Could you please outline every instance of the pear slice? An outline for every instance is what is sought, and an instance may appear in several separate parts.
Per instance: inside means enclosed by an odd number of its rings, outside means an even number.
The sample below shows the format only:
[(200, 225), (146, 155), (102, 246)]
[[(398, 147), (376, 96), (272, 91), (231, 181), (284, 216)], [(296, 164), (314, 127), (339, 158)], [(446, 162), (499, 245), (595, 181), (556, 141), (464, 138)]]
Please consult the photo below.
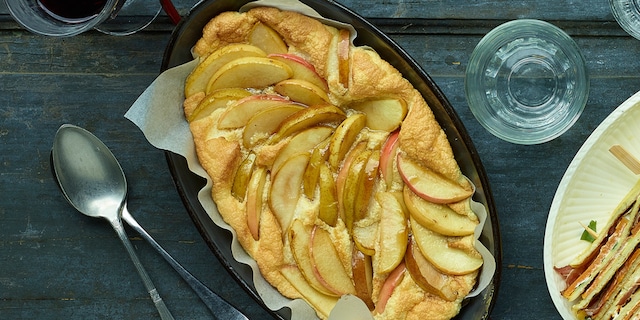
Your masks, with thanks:
[(282, 123), (278, 130), (269, 140), (269, 144), (274, 144), (291, 135), (302, 130), (322, 124), (333, 124), (342, 122), (346, 118), (346, 114), (339, 108), (333, 105), (323, 105), (319, 106), (311, 106), (292, 115), (284, 121)]
[(379, 273), (386, 273), (390, 272), (398, 266), (404, 259), (408, 238), (408, 229), (407, 220), (403, 211), (403, 207), (392, 193), (384, 192), (376, 193), (376, 199), (381, 206), (380, 221), (378, 228), (377, 244), (374, 257), (375, 270)]
[(295, 134), (283, 148), (279, 152), (274, 160), (271, 170), (274, 174), (279, 171), (285, 161), (295, 154), (304, 153), (311, 153), (312, 149), (328, 138), (332, 134), (333, 130), (331, 127), (323, 126), (314, 126)]
[(187, 115), (187, 120), (190, 122), (196, 121), (207, 117), (216, 110), (227, 107), (230, 103), (242, 99), (251, 95), (251, 93), (243, 89), (237, 88), (228, 88), (214, 91), (205, 97), (189, 115)]
[(243, 145), (247, 148), (251, 148), (255, 146), (260, 142), (266, 140), (271, 135), (275, 133), (277, 129), (283, 121), (294, 113), (303, 109), (305, 107), (295, 104), (279, 104), (258, 112), (248, 120), (243, 131)]
[(407, 115), (408, 109), (406, 102), (400, 98), (390, 98), (386, 99), (365, 100), (350, 104), (349, 108), (362, 112), (367, 115), (366, 126), (373, 130), (381, 130), (391, 132), (399, 128), (402, 122)]
[(188, 76), (185, 82), (185, 96), (188, 97), (198, 92), (205, 92), (210, 78), (223, 66), (233, 60), (245, 57), (267, 57), (266, 53), (258, 47), (246, 44), (230, 44), (212, 53), (199, 63)]
[(259, 95), (253, 95), (240, 99), (228, 107), (220, 116), (218, 124), (218, 128), (223, 129), (232, 129), (244, 127), (251, 118), (258, 113), (271, 107), (291, 104), (291, 102), (283, 97), (275, 94), (261, 94)]
[(333, 169), (338, 168), (347, 153), (351, 148), (357, 137), (365, 125), (366, 119), (366, 115), (359, 113), (355, 113), (346, 118), (337, 128), (329, 144), (329, 163)]
[(264, 24), (259, 22), (253, 28), (248, 37), (249, 43), (261, 49), (268, 54), (281, 53), (285, 53), (288, 51), (288, 47), (279, 34), (274, 30), (270, 27)]
[(293, 101), (301, 103), (309, 106), (314, 105), (318, 105), (330, 103), (330, 99), (325, 91), (316, 85), (310, 82), (305, 80), (292, 78), (292, 79), (283, 80), (274, 86), (274, 90), (278, 93), (289, 98)]
[(247, 213), (247, 222), (248, 228), (254, 240), (259, 241), (259, 233), (260, 219), (263, 207), (263, 198), (267, 175), (267, 170), (263, 167), (259, 167), (253, 171), (247, 187), (247, 199), (246, 203)]
[(231, 190), (231, 194), (240, 202), (244, 201), (247, 192), (247, 188), (255, 163), (256, 156), (255, 153), (251, 152), (243, 160), (236, 171), (233, 182)]
[(290, 67), (283, 63), (266, 57), (245, 57), (233, 60), (222, 66), (216, 73), (212, 75), (208, 83), (206, 91), (207, 93), (224, 88), (249, 88), (262, 89), (291, 77), (293, 72)]

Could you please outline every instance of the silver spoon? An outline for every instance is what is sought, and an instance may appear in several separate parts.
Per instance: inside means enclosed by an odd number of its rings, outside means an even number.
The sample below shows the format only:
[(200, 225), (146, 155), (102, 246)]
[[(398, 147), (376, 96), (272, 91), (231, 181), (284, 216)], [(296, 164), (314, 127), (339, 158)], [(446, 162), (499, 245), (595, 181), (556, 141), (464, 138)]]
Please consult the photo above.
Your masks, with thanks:
[[(118, 233), (122, 233), (121, 238), (132, 258), (163, 319), (173, 319), (169, 313), (139, 261), (122, 227), (120, 216), (159, 252), (162, 256), (182, 277), (191, 287), (214, 315), (220, 319), (243, 320), (249, 320), (243, 314), (212, 291), (185, 269), (160, 246), (138, 223), (128, 211), (126, 205), (126, 193), (127, 185), (124, 173), (116, 158), (106, 146), (96, 137), (88, 131), (76, 126), (66, 124), (61, 126), (56, 134), (52, 151), (52, 164), (57, 181), (67, 200), (77, 209), (87, 215), (94, 217), (105, 217), (110, 221)], [(109, 203), (107, 216), (94, 213), (104, 211), (96, 208), (101, 201)], [(120, 226), (119, 230), (114, 223)]]

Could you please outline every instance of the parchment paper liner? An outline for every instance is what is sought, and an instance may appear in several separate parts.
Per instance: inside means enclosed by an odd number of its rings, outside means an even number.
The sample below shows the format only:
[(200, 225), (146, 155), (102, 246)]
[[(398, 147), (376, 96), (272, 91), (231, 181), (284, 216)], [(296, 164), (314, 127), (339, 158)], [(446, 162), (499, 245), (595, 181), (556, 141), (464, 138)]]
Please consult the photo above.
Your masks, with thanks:
[[(124, 116), (137, 125), (151, 144), (157, 148), (178, 154), (186, 158), (190, 171), (206, 179), (206, 185), (198, 194), (199, 200), (213, 222), (219, 227), (230, 231), (233, 236), (231, 246), (232, 254), (237, 261), (249, 265), (253, 271), (253, 282), (258, 294), (268, 308), (275, 311), (285, 307), (291, 308), (292, 320), (317, 318), (314, 310), (303, 300), (291, 300), (283, 296), (262, 277), (255, 262), (244, 250), (239, 243), (235, 232), (221, 217), (211, 197), (212, 181), (198, 162), (192, 135), (183, 113), (182, 103), (184, 99), (184, 83), (187, 76), (197, 64), (197, 58), (195, 60), (167, 70), (158, 76), (152, 83), (139, 97)], [(370, 312), (361, 300), (352, 296), (344, 296), (332, 311), (329, 319), (343, 319), (348, 318), (356, 320), (372, 319)], [(476, 247), (485, 260), (476, 287), (466, 298), (475, 297), (486, 288), (494, 275), (496, 266), (494, 258), (489, 251), (480, 241), (476, 241)], [(310, 8), (297, 1), (279, 0), (281, 1), (270, 1), (264, 5), (274, 6), (282, 9), (293, 10), (322, 20), (323, 23), (337, 25), (343, 28), (347, 26), (352, 30), (352, 41), (355, 36), (355, 31), (351, 26), (325, 19)], [(486, 208), (481, 204), (472, 200), (472, 210), (478, 215), (480, 222), (475, 232), (476, 239), (480, 236), (487, 217)], [(242, 8), (261, 5), (263, 1), (257, 1)]]

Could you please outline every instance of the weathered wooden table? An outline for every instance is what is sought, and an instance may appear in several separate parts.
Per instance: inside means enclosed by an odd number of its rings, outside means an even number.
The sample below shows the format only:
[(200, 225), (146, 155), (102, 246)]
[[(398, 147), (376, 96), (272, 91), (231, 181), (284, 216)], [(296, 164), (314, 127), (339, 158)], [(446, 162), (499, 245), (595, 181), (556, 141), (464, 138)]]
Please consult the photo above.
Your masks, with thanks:
[[(145, 31), (127, 37), (114, 37), (93, 31), (69, 38), (52, 38), (35, 35), (23, 30), (9, 16), (3, 2), (0, 11), (0, 319), (154, 319), (157, 313), (121, 244), (107, 222), (82, 216), (66, 203), (52, 179), (49, 162), (49, 154), (55, 132), (62, 123), (70, 123), (85, 127), (104, 140), (121, 162), (129, 181), (129, 209), (144, 227), (179, 261), (206, 284), (246, 313), (252, 319), (265, 319), (270, 317), (229, 275), (206, 245), (187, 214), (173, 183), (163, 152), (150, 146), (135, 126), (123, 117), (127, 109), (158, 74), (163, 52), (173, 27), (166, 15), (161, 16)], [(594, 128), (622, 102), (640, 89), (640, 42), (624, 33), (614, 21), (606, 0), (470, 1), (399, 0), (371, 1), (341, 0), (342, 4), (367, 18), (397, 41), (432, 76), (454, 106), (470, 134), (488, 173), (499, 216), (503, 248), (502, 280), (491, 319), (555, 319), (559, 317), (549, 297), (544, 280), (542, 251), (545, 223), (556, 187), (573, 156)], [(464, 73), (472, 50), (484, 34), (502, 22), (518, 18), (535, 18), (551, 22), (568, 32), (582, 49), (591, 75), (591, 91), (585, 111), (573, 128), (557, 139), (540, 145), (524, 146), (507, 143), (488, 134), (471, 115), (464, 96)], [(188, 286), (150, 246), (129, 229), (131, 240), (168, 306), (177, 319), (208, 319), (213, 317)], [(186, 14), (196, 0), (181, 0), (175, 2), (181, 14)]]

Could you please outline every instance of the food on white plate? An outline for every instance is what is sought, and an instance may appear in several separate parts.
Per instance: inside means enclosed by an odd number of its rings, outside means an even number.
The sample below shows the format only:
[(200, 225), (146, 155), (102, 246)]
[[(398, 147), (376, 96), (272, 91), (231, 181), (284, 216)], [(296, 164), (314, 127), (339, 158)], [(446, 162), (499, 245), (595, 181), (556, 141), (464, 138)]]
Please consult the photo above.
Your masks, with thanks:
[(205, 26), (202, 37), (192, 49), (201, 62), (186, 80), (184, 110), (192, 132), (199, 160), (213, 181), (212, 196), (222, 217), (236, 231), (238, 242), (256, 262), (264, 278), (286, 297), (306, 299), (320, 318), (326, 318), (342, 295), (349, 294), (360, 298), (369, 308), (374, 319), (450, 319), (459, 313), (464, 298), (474, 288), (483, 260), (474, 246), (473, 232), (479, 221), (468, 205), (475, 188), (462, 173), (445, 134), (419, 92), (394, 68), (371, 49), (351, 44), (349, 30), (340, 30), (298, 13), (260, 6), (243, 13), (225, 12), (215, 17)]
[(640, 250), (638, 246), (640, 242), (640, 182), (639, 180), (612, 212), (607, 224), (598, 228), (594, 241), (567, 266), (555, 266), (556, 271), (565, 279), (566, 286), (561, 292), (563, 297), (574, 303), (572, 309), (578, 319), (634, 319), (640, 312), (640, 293), (637, 289), (640, 282)]

